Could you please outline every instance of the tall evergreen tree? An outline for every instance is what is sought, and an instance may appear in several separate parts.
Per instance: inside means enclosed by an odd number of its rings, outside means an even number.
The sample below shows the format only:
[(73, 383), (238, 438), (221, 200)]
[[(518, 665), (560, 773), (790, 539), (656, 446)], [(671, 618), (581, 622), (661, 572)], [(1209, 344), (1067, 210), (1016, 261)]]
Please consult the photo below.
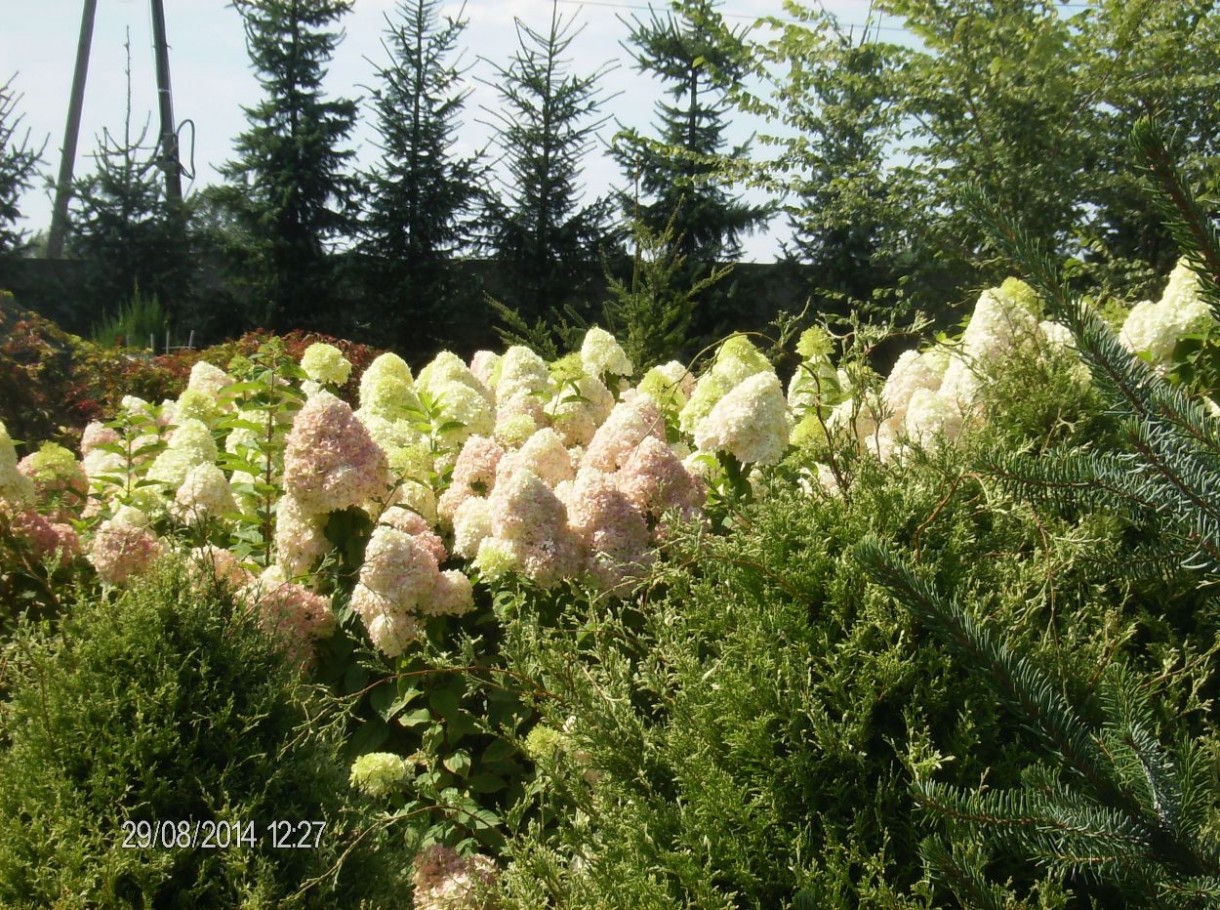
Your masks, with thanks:
[(892, 196), (887, 173), (890, 139), (898, 125), (899, 116), (889, 96), (893, 52), (869, 30), (858, 36), (842, 30), (830, 14), (822, 14), (827, 27), (770, 47), (776, 62), (791, 68), (792, 91), (786, 94), (781, 119), (808, 139), (800, 164), (793, 168), (795, 200), (786, 207), (793, 240), (786, 252), (791, 260), (811, 266), (819, 289), (829, 295), (845, 295), (853, 302), (869, 302), (879, 289), (892, 288), (911, 265), (901, 254), (905, 239), (901, 226), (909, 219)]
[[(652, 12), (647, 22), (632, 16), (628, 44), (639, 71), (651, 73), (666, 83), (672, 101), (657, 104), (659, 140), (649, 140), (631, 129), (619, 135), (614, 153), (634, 182), (638, 181), (638, 193), (648, 200), (631, 213), (655, 233), (663, 232), (671, 222), (682, 254), (692, 266), (736, 258), (740, 253), (740, 237), (764, 225), (769, 213), (767, 207), (752, 205), (730, 195), (717, 175), (718, 166), (713, 156), (725, 154), (726, 100), (717, 80), (736, 80), (743, 71), (743, 33), (716, 29), (715, 0), (692, 0), (664, 17)], [(729, 157), (744, 157), (744, 146), (729, 150)], [(628, 209), (635, 209), (637, 201), (629, 198)]]
[(21, 195), (31, 184), (36, 173), (44, 146), (36, 149), (31, 146), (28, 129), (20, 139), (18, 135), (23, 117), (15, 111), (21, 98), (13, 87), (15, 75), (0, 85), (0, 255), (12, 252), (20, 248), (24, 240), (24, 232), (17, 230), (15, 225), (20, 215), (18, 201)]
[(351, 8), (351, 0), (234, 0), (233, 5), (243, 17), (249, 56), (266, 97), (260, 103), (244, 109), (250, 128), (236, 140), (237, 158), (220, 169), (230, 182), (225, 199), (248, 229), (257, 247), (246, 251), (246, 279), (251, 284), (256, 305), (266, 306), (260, 320), (278, 330), (298, 326), (338, 328), (335, 303), (330, 299), (335, 290), (333, 269), (327, 257), (327, 243), (350, 231), (355, 181), (343, 169), (355, 152), (341, 147), (355, 126), (358, 102), (348, 99), (325, 100), (322, 87), (328, 61), (343, 35), (330, 27)]
[(503, 104), (493, 114), (504, 161), (503, 198), (491, 203), (488, 229), (490, 244), (503, 264), (511, 293), (508, 302), (527, 316), (536, 316), (572, 300), (600, 275), (599, 254), (616, 241), (609, 225), (613, 203), (608, 197), (582, 206), (579, 185), (581, 163), (605, 118), (599, 116), (601, 100), (598, 84), (606, 67), (583, 75), (572, 73), (564, 56), (577, 33), (572, 19), (564, 20), (553, 2), (549, 28), (544, 34), (517, 21), (518, 50), (508, 67), (498, 67), (496, 84)]
[(462, 73), (450, 60), (467, 22), (462, 16), (441, 18), (439, 0), (401, 0), (396, 21), (386, 17), (388, 28), (383, 43), (391, 61), (377, 68), (378, 86), (371, 91), (382, 153), (379, 164), (367, 175), (368, 194), (362, 248), (370, 264), (369, 281), (377, 304), (401, 337), (409, 325), (413, 337), (421, 321), (433, 324), (441, 309), (439, 302), (452, 296), (445, 289), (448, 258), (471, 240), (473, 216), (482, 197), (483, 169), (479, 156), (459, 157), (451, 154), (459, 117), (469, 92), (460, 87)]

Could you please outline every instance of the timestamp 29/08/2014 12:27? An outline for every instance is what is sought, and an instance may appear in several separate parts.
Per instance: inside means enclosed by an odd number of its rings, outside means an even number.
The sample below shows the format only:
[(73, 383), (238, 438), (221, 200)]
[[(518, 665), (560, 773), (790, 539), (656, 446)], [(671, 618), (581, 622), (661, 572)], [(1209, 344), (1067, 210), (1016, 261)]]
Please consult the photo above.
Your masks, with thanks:
[(127, 820), (122, 823), (123, 838), (122, 847), (126, 849), (211, 849), (254, 848), (264, 839), (274, 849), (314, 849), (319, 846), (326, 823), (322, 821), (298, 821), (278, 820), (259, 825), (252, 821), (205, 820)]

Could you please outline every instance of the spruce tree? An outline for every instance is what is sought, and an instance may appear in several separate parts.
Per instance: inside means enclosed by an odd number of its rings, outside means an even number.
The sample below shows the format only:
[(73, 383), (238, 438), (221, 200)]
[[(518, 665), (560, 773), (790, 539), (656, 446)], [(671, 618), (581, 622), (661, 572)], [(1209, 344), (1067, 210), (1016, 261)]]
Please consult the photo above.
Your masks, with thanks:
[[(180, 223), (171, 215), (157, 162), (157, 141), (149, 136), (149, 118), (138, 131), (134, 128), (130, 86), (130, 45), (128, 39), (127, 106), (121, 137), (104, 128), (95, 153), (96, 170), (74, 182), (68, 252), (83, 262), (88, 278), (83, 286), (89, 311), (95, 319), (114, 319), (138, 297), (157, 300), (167, 315), (180, 316), (190, 277), (190, 257)], [(144, 342), (146, 338), (128, 340)]]
[(518, 50), (508, 67), (497, 67), (495, 85), (503, 102), (493, 114), (504, 161), (503, 198), (492, 201), (488, 222), (489, 243), (502, 264), (509, 293), (507, 303), (528, 316), (536, 316), (572, 300), (599, 274), (599, 254), (616, 242), (609, 226), (613, 201), (605, 197), (582, 207), (579, 187), (581, 164), (605, 118), (599, 116), (601, 100), (598, 85), (606, 67), (581, 75), (571, 71), (565, 55), (577, 33), (572, 19), (564, 20), (553, 2), (549, 27), (545, 34), (517, 21)]
[(246, 227), (256, 247), (245, 251), (246, 275), (263, 323), (278, 330), (303, 326), (336, 328), (333, 271), (327, 257), (327, 243), (350, 231), (354, 181), (343, 169), (355, 152), (341, 148), (356, 124), (357, 102), (349, 99), (327, 100), (322, 92), (326, 66), (343, 33), (331, 28), (351, 7), (350, 0), (235, 0), (233, 5), (243, 17), (249, 56), (265, 95), (263, 101), (244, 109), (250, 128), (235, 141), (238, 157), (220, 170), (230, 182), (225, 200)]
[(391, 60), (377, 69), (378, 86), (371, 91), (382, 155), (378, 164), (367, 176), (367, 213), (362, 228), (362, 252), (368, 257), (369, 285), (383, 319), (388, 320), (403, 347), (405, 328), (434, 323), (441, 314), (441, 302), (451, 298), (452, 286), (447, 287), (447, 260), (471, 240), (473, 215), (482, 197), (483, 168), (479, 156), (459, 157), (452, 154), (459, 117), (469, 92), (460, 87), (462, 73), (450, 60), (467, 21), (460, 16), (442, 18), (440, 0), (402, 0), (396, 21), (386, 17), (388, 27), (383, 43)]
[(17, 230), (15, 225), (20, 216), (18, 201), (22, 193), (31, 185), (41, 159), (43, 147), (36, 149), (31, 146), (28, 129), (23, 136), (18, 136), (23, 117), (15, 112), (21, 98), (13, 87), (15, 75), (0, 85), (0, 256), (18, 250), (24, 242), (24, 232)]
[(794, 91), (785, 95), (782, 119), (808, 141), (792, 173), (797, 202), (788, 208), (788, 222), (794, 238), (786, 253), (792, 260), (811, 266), (820, 291), (830, 295), (846, 295), (851, 301), (870, 302), (878, 290), (896, 287), (899, 277), (910, 269), (909, 257), (901, 256), (906, 242), (902, 226), (911, 219), (893, 197), (888, 173), (890, 140), (898, 126), (898, 114), (888, 99), (892, 89), (890, 73), (895, 64), (893, 48), (879, 42), (871, 29), (858, 36), (842, 30), (832, 15), (824, 14), (825, 29), (814, 32), (803, 41), (779, 44), (775, 49), (776, 62), (791, 68)]
[[(714, 157), (725, 154), (726, 103), (720, 80), (733, 81), (743, 73), (743, 33), (718, 28), (714, 0), (692, 0), (664, 17), (652, 12), (647, 22), (632, 16), (628, 50), (633, 54), (638, 69), (662, 79), (673, 101), (657, 103), (659, 139), (652, 141), (629, 129), (617, 138), (615, 155), (647, 201), (641, 204), (629, 197), (626, 207), (654, 233), (662, 233), (671, 223), (682, 255), (693, 266), (735, 259), (740, 255), (740, 238), (765, 224), (769, 214), (767, 207), (752, 205), (730, 195), (721, 180), (714, 179), (719, 166)], [(729, 158), (745, 157), (745, 146), (730, 149)]]

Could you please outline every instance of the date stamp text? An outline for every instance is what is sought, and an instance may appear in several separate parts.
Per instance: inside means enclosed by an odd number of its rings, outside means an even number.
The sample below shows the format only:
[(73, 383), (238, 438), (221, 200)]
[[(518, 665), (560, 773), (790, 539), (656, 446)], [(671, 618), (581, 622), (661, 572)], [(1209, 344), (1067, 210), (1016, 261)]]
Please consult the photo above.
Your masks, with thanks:
[(326, 823), (322, 821), (299, 821), (277, 820), (261, 825), (252, 821), (194, 820), (127, 820), (122, 823), (123, 838), (121, 846), (126, 849), (194, 849), (217, 850), (240, 848), (254, 848), (262, 844), (268, 845), (273, 849), (315, 849), (319, 847)]

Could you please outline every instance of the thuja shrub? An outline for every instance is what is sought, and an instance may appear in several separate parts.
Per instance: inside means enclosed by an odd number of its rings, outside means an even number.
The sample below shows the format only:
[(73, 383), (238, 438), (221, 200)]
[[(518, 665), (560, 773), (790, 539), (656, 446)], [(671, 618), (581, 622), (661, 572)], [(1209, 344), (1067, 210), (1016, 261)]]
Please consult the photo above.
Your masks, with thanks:
[[(640, 596), (616, 606), (592, 597), (571, 602), (556, 622), (524, 597), (506, 624), (506, 652), (515, 671), (536, 680), (542, 721), (523, 741), (537, 769), (538, 802), (506, 849), (505, 900), (507, 907), (650, 907), (931, 906), (942, 900), (925, 876), (918, 845), (928, 831), (908, 789), (914, 769), (932, 766), (947, 781), (998, 784), (1016, 779), (1023, 755), (985, 683), (948, 654), (867, 578), (850, 554), (854, 541), (871, 532), (897, 542), (946, 585), (1014, 633), (1041, 659), (1095, 666), (1123, 634), (1117, 610), (1100, 600), (1081, 598), (1065, 616), (1038, 597), (1050, 579), (1105, 575), (1094, 538), (1079, 534), (1049, 557), (1038, 552), (1045, 529), (1019, 509), (995, 508), (995, 489), (972, 471), (965, 446), (931, 455), (912, 451), (901, 465), (861, 459), (847, 496), (803, 491), (784, 470), (722, 537), (693, 532), (673, 542), (667, 562)], [(1036, 868), (1014, 864), (998, 871), (1035, 887), (1040, 879)]]
[(116, 599), (82, 600), (63, 620), (56, 634), (27, 625), (6, 649), (8, 699), (0, 708), (0, 900), (5, 907), (105, 907), (186, 908), (377, 906), (392, 883), (388, 863), (378, 852), (379, 831), (361, 829), (339, 744), (318, 701), (301, 686), (299, 674), (224, 591), (167, 561)]

